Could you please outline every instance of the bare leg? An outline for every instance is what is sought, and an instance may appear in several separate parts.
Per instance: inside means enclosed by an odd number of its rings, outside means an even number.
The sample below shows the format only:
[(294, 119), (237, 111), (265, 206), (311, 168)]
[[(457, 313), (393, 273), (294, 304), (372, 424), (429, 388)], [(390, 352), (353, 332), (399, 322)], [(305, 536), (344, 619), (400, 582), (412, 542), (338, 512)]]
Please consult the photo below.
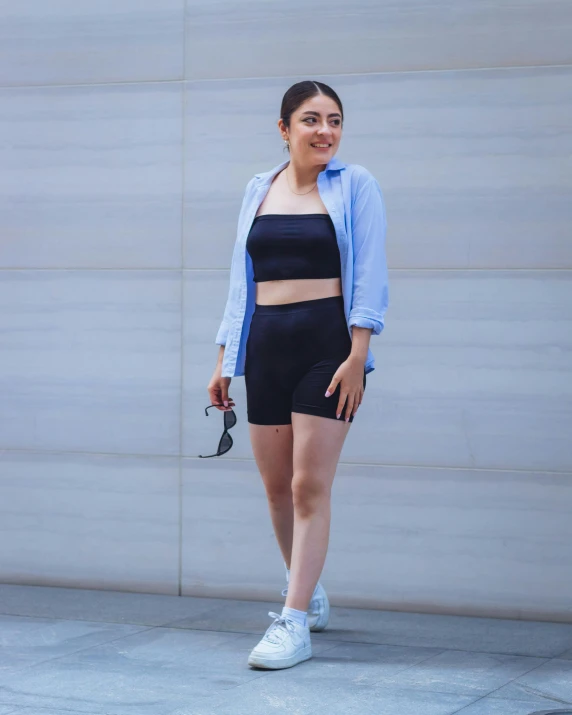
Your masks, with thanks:
[(292, 547), (294, 514), (291, 487), (293, 472), (293, 436), (292, 425), (255, 425), (249, 423), (250, 435), (254, 456), (266, 490), (271, 518), (279, 547), (286, 565), (290, 565)]
[(287, 607), (307, 612), (310, 600), (323, 568), (329, 542), (331, 489), (342, 447), (351, 425), (344, 421), (292, 412), (293, 444), (293, 469), (292, 490), (294, 509), (294, 522), (290, 580), (286, 602)]

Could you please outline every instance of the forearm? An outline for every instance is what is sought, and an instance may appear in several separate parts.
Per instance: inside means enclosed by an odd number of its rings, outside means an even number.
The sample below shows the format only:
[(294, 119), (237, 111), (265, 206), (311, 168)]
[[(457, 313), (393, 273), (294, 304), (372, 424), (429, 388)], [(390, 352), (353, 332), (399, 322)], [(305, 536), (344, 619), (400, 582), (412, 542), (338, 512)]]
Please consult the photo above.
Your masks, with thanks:
[(366, 363), (372, 330), (368, 328), (363, 328), (353, 325), (352, 328), (352, 346), (350, 356), (350, 358)]

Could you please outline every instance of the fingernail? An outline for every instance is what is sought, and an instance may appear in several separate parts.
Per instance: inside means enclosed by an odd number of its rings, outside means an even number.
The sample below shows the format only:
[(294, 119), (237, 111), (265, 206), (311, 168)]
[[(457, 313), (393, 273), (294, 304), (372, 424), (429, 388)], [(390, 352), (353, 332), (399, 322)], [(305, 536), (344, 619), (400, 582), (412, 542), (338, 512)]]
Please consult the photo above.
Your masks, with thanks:
[(348, 422), (349, 420), (349, 418), (345, 418), (347, 419), (344, 421)]
[(228, 405), (228, 401), (223, 401), (224, 406), (227, 407)]
[(338, 414), (336, 418), (339, 419), (340, 418), (340, 414)]
[(330, 392), (328, 391), (326, 391), (325, 396), (325, 397), (329, 397), (330, 396)]

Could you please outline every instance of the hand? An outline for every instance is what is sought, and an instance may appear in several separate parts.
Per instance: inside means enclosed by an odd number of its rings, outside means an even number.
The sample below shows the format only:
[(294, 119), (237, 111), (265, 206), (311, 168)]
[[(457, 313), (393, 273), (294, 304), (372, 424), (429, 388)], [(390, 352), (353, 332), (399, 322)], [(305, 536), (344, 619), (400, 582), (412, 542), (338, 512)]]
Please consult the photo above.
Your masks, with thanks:
[(228, 390), (231, 382), (231, 378), (221, 376), (222, 365), (219, 363), (216, 367), (212, 377), (207, 387), (211, 404), (217, 406), (216, 408), (221, 411), (227, 411), (231, 409), (235, 406), (234, 401), (228, 395)]
[(346, 422), (349, 421), (350, 416), (355, 415), (359, 406), (362, 401), (364, 390), (363, 384), (364, 372), (364, 361), (350, 355), (339, 367), (336, 371), (326, 393), (326, 396), (332, 395), (336, 389), (338, 384), (340, 384), (340, 392), (336, 415), (338, 419), (346, 406), (344, 418)]

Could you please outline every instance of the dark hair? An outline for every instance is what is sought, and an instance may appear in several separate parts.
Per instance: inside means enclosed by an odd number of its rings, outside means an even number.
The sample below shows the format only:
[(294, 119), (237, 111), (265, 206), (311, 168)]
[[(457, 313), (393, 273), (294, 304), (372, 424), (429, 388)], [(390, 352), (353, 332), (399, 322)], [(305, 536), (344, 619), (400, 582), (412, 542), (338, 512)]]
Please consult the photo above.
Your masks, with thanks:
[(334, 100), (338, 105), (343, 123), (343, 110), (341, 100), (335, 91), (329, 86), (321, 82), (306, 80), (297, 83), (291, 86), (283, 96), (280, 113), (280, 117), (283, 121), (286, 127), (289, 128), (291, 116), (305, 101), (320, 94), (327, 96)]

